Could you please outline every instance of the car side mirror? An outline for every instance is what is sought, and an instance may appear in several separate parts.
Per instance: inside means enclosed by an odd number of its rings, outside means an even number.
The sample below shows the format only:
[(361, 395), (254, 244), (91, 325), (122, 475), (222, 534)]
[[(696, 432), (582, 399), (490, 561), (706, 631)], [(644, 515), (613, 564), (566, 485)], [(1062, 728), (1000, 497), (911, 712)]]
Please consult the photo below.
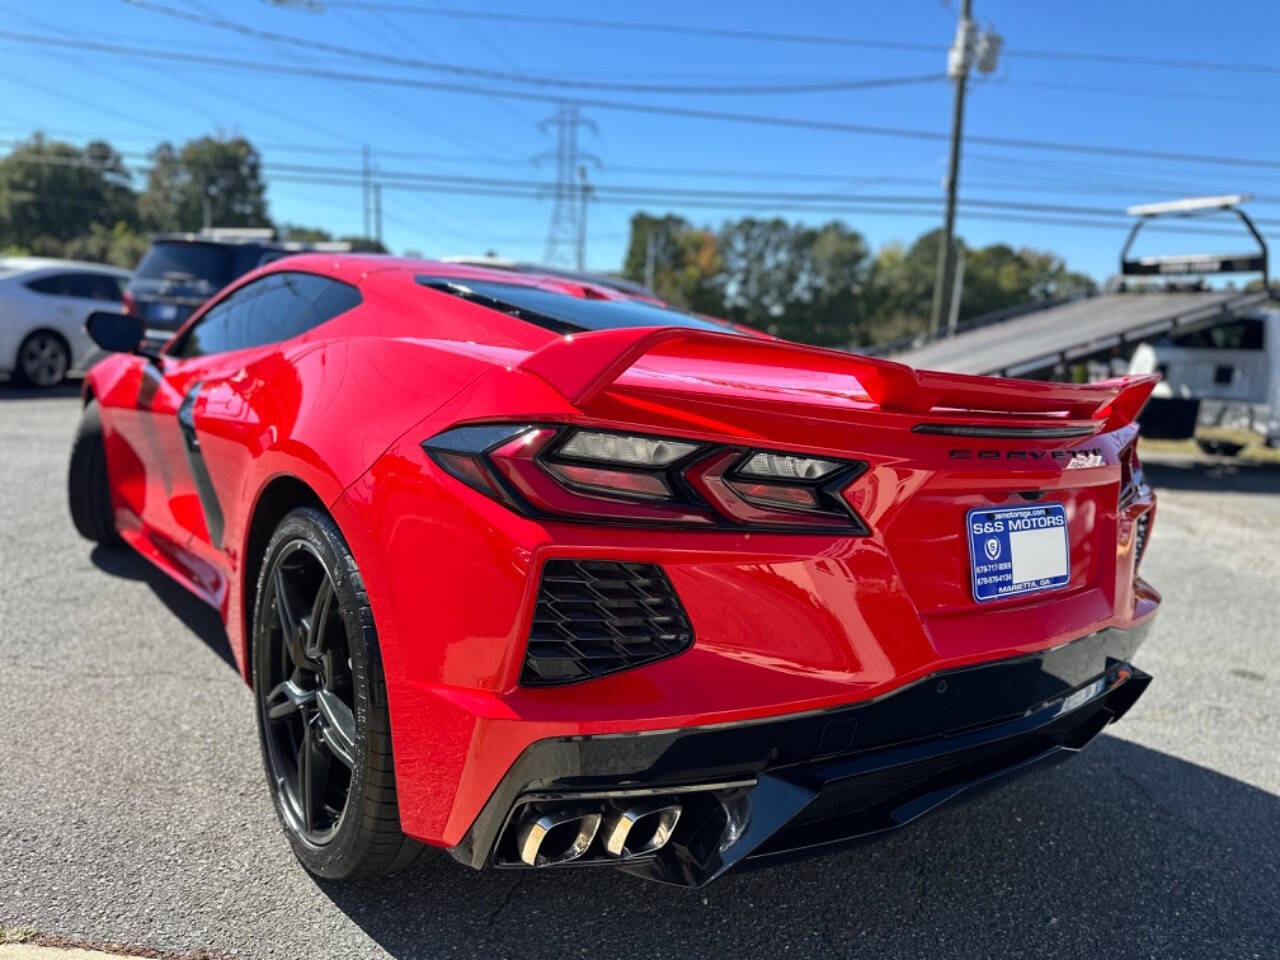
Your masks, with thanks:
[(85, 322), (85, 327), (90, 337), (97, 346), (105, 351), (119, 353), (136, 353), (155, 360), (158, 356), (157, 350), (144, 345), (145, 328), (141, 317), (105, 311), (95, 311), (89, 315)]

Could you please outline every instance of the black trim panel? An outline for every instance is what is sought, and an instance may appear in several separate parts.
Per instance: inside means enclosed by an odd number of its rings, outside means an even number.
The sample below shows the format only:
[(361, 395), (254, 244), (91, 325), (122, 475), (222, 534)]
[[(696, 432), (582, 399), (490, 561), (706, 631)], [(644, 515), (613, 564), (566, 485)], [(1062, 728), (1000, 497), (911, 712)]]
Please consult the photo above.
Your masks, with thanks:
[[(452, 855), (477, 869), (488, 864), (512, 809), (528, 794), (575, 796), (592, 791), (653, 790), (748, 780), (758, 785), (733, 800), (745, 806), (744, 816), (774, 794), (788, 798), (786, 816), (735, 859), (778, 854), (859, 837), (905, 823), (967, 787), (1065, 750), (1078, 750), (1136, 701), (1150, 679), (1127, 664), (1150, 630), (1150, 620), (1131, 630), (1109, 628), (1041, 653), (931, 675), (876, 699), (846, 707), (738, 723), (652, 732), (548, 739), (531, 744), (515, 762)], [(914, 809), (870, 810), (875, 819), (821, 831), (782, 841), (784, 827), (817, 797), (828, 783), (922, 761), (937, 761), (920, 780), (936, 798), (914, 797)], [(691, 882), (665, 873), (676, 868), (665, 857), (626, 869), (673, 882)], [(1096, 684), (1088, 709), (1063, 710), (1068, 695)], [(723, 871), (708, 865), (697, 871), (696, 883), (706, 882)], [(977, 757), (963, 752), (987, 744), (993, 749)], [(774, 822), (779, 811), (772, 807), (760, 816)]]
[(196, 381), (187, 391), (177, 412), (177, 418), (184, 442), (184, 449), (213, 547), (221, 548), (225, 519), (201, 449), (194, 422), (194, 407), (202, 382)]

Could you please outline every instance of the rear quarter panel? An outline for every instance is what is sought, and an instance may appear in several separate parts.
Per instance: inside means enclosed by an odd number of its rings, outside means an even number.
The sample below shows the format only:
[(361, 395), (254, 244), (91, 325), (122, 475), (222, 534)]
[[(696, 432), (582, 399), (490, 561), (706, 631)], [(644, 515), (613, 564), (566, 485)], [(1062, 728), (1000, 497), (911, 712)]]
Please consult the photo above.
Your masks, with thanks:
[(282, 352), (272, 352), (203, 385), (194, 412), (196, 430), (226, 520), (220, 544), (193, 544), (226, 573), (229, 588), (223, 612), (236, 660), (247, 677), (247, 598), (256, 585), (244, 582), (249, 536), (255, 506), (271, 481), (284, 475), (303, 481), (328, 507), (403, 433), (490, 367), (481, 361), (443, 354), (418, 342), (361, 337), (334, 337), (298, 343)]

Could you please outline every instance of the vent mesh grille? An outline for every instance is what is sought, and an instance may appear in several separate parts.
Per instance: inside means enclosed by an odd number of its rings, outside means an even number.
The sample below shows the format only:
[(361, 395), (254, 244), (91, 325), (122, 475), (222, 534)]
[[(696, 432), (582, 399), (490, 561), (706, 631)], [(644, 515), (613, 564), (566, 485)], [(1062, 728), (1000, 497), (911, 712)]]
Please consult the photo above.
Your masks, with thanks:
[(693, 642), (693, 630), (674, 590), (662, 569), (656, 565), (602, 561), (553, 559), (545, 564), (521, 679), (522, 685), (549, 685), (582, 681), (657, 661), (686, 650)]
[(1147, 545), (1150, 521), (1150, 510), (1139, 515), (1135, 521), (1135, 559), (1134, 563), (1135, 571), (1141, 562)]

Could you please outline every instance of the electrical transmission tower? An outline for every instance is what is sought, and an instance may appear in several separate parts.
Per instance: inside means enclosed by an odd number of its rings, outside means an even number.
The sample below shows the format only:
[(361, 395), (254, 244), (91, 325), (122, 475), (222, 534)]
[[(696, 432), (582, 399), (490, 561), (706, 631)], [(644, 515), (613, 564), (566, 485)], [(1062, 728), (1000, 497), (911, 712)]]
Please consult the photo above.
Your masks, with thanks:
[(535, 164), (554, 159), (556, 167), (556, 180), (553, 189), (553, 208), (544, 251), (544, 261), (548, 264), (575, 264), (582, 269), (585, 246), (586, 207), (590, 189), (586, 181), (585, 170), (588, 162), (601, 167), (601, 161), (595, 155), (578, 150), (578, 129), (585, 127), (594, 133), (598, 130), (593, 122), (581, 116), (578, 106), (570, 103), (561, 103), (555, 115), (542, 121), (538, 127), (545, 132), (554, 128), (556, 139), (555, 148), (533, 157)]

